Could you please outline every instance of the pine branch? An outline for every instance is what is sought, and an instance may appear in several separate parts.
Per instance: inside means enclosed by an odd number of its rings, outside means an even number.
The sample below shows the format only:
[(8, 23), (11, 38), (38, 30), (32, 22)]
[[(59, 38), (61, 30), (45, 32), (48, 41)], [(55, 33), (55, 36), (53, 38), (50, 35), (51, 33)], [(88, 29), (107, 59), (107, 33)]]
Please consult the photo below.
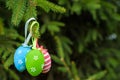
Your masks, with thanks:
[(71, 68), (72, 66), (71, 70), (74, 77), (74, 80), (80, 80), (80, 77), (79, 77), (76, 65), (74, 61), (71, 62)]
[(34, 2), (30, 0), (29, 0), (27, 8), (25, 14), (25, 20), (27, 20), (32, 17), (36, 17), (37, 15), (36, 6), (33, 4), (36, 2)]
[(59, 55), (60, 58), (63, 59), (64, 59), (64, 53), (62, 45), (62, 43), (59, 38), (58, 36), (54, 36), (54, 38), (56, 42), (57, 47), (57, 51)]
[(50, 8), (48, 6), (47, 7), (45, 3), (41, 3), (45, 1), (38, 0), (37, 2), (37, 6), (41, 7), (41, 8), (47, 12), (51, 11), (50, 10)]
[(51, 2), (44, 0), (37, 0), (37, 6), (39, 6), (45, 10), (47, 12), (49, 12), (51, 10), (55, 12), (59, 12), (62, 13), (66, 12), (66, 9)]
[(7, 69), (13, 64), (13, 58), (14, 54), (11, 54), (5, 62), (4, 64), (4, 68)]
[(13, 80), (20, 80), (20, 77), (15, 73), (16, 72), (11, 69), (8, 69), (8, 71), (10, 75), (11, 77), (12, 75)]
[(17, 0), (7, 0), (6, 3), (6, 7), (7, 5), (8, 9), (13, 9), (15, 7), (13, 5), (15, 4)]
[(4, 33), (4, 24), (2, 18), (0, 18), (0, 35), (3, 35)]
[(18, 25), (22, 19), (25, 11), (26, 5), (26, 0), (18, 0), (15, 4), (15, 6), (13, 10), (12, 19), (13, 20), (11, 20), (14, 25)]
[[(57, 48), (57, 52), (60, 58), (60, 63), (61, 61), (63, 65), (66, 69), (69, 75), (70, 78), (72, 75), (72, 73), (69, 66), (68, 65), (65, 60), (65, 55), (64, 57), (65, 52), (64, 54), (62, 43), (59, 37), (58, 36), (54, 36), (54, 38), (56, 42)], [(53, 58), (53, 57), (52, 56), (52, 58)]]

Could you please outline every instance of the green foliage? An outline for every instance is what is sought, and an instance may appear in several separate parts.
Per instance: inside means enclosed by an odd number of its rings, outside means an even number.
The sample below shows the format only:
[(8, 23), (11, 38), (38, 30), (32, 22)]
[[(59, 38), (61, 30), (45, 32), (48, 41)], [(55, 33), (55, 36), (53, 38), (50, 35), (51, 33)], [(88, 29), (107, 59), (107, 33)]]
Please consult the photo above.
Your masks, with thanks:
[(15, 73), (13, 69), (10, 69), (10, 68), (13, 64), (13, 58), (15, 49), (14, 46), (18, 46), (21, 44), (15, 40), (17, 39), (21, 41), (23, 41), (23, 37), (22, 36), (18, 34), (16, 30), (11, 28), (12, 29), (9, 29), (5, 28), (4, 24), (5, 25), (2, 21), (1, 24), (0, 24), (2, 28), (1, 31), (2, 32), (5, 34), (0, 34), (0, 62), (1, 74), (3, 75), (0, 75), (0, 79), (4, 80), (8, 80), (8, 79), (12, 80), (12, 79), (16, 80), (20, 80), (19, 76)]
[(29, 0), (27, 4), (26, 9), (24, 16), (25, 20), (27, 20), (32, 17), (35, 17), (35, 19), (37, 15), (36, 6), (32, 3), (35, 3), (34, 0), (32, 1)]
[(23, 17), (24, 11), (25, 13), (26, 4), (26, 0), (18, 0), (20, 1), (16, 1), (13, 5), (14, 5), (14, 8), (11, 10), (13, 10), (12, 19), (13, 20), (11, 20), (13, 24), (18, 25), (19, 24)]
[(43, 34), (43, 32), (44, 34), (46, 30), (48, 30), (52, 33), (61, 31), (59, 30), (61, 29), (59, 28), (64, 26), (64, 23), (55, 21), (48, 21), (50, 22), (45, 22), (47, 23), (43, 25), (40, 32)]
[(64, 12), (66, 11), (65, 8), (59, 6), (54, 4), (53, 3), (46, 0), (36, 0), (37, 5), (44, 9), (47, 13), (48, 12), (51, 10), (55, 12), (65, 13)]
[(65, 13), (64, 12), (66, 11), (65, 8), (62, 7), (54, 4), (54, 3), (44, 0), (32, 0), (34, 1), (28, 0), (29, 1), (25, 0), (18, 0), (20, 1), (14, 0), (7, 0), (6, 3), (6, 7), (7, 5), (8, 9), (11, 9), (13, 13), (12, 12), (12, 16), (11, 20), (12, 24), (17, 26), (21, 21), (23, 18), (24, 17), (25, 17), (25, 21), (26, 20), (32, 17), (36, 17), (37, 15), (36, 7), (38, 6), (47, 12), (49, 12), (51, 10), (55, 12)]
[[(120, 1), (118, 0), (48, 0), (12, 0), (1, 0), (0, 3), (0, 13), (1, 11), (0, 18), (0, 73), (1, 71), (0, 79), (5, 80), (22, 80), (23, 78), (26, 80), (40, 80), (38, 79), (45, 80), (100, 80), (119, 80), (120, 78), (120, 62), (120, 49), (119, 51), (120, 43), (120, 34), (119, 29), (120, 23)], [(30, 17), (34, 17), (37, 18), (37, 19), (40, 24), (40, 41), (39, 39), (40, 44), (41, 44), (45, 45), (51, 55), (52, 61), (52, 67), (50, 73), (46, 74), (41, 74), (41, 75), (37, 77), (32, 77), (25, 72), (21, 73), (20, 73), (14, 68), (13, 61), (13, 56), (16, 48), (23, 42), (24, 38), (23, 39), (24, 31), (24, 24), (26, 20), (30, 18)], [(48, 77), (41, 76), (42, 75), (48, 75)], [(65, 14), (60, 14), (60, 13), (64, 13)], [(14, 27), (17, 26), (19, 27)]]
[(89, 77), (87, 80), (99, 80), (105, 76), (106, 72), (107, 71), (103, 71), (99, 72)]

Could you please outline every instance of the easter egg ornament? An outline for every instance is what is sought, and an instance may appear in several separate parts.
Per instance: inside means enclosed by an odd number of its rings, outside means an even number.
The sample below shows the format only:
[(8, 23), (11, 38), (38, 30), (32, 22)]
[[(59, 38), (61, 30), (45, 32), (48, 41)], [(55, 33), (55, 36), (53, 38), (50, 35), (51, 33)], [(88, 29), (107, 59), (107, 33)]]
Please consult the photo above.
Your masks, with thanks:
[(42, 72), (44, 64), (44, 57), (42, 53), (38, 50), (36, 49), (31, 50), (27, 55), (26, 58), (26, 67), (29, 74), (33, 76), (37, 76)]
[[(44, 64), (44, 55), (41, 53), (43, 52), (41, 52), (36, 48), (36, 44), (37, 38), (33, 38), (33, 46), (31, 50), (30, 50), (26, 56), (25, 60), (26, 64), (26, 68), (29, 74), (33, 76), (37, 76), (42, 72)], [(34, 24), (33, 25), (37, 24), (35, 25), (39, 26), (38, 22), (34, 21)], [(33, 33), (33, 35), (34, 35), (34, 34)]]
[[(31, 37), (31, 33), (29, 33), (28, 37), (27, 37), (27, 28), (28, 28), (28, 25), (30, 21), (35, 20), (35, 18), (31, 18), (26, 22), (26, 24), (25, 24), (25, 40), (24, 43), (21, 46), (17, 48), (17, 50), (15, 51), (15, 54), (14, 54), (14, 64), (16, 68), (18, 71), (22, 72), (23, 71), (27, 68), (25, 67), (25, 58), (27, 53), (31, 50), (31, 46), (29, 46), (27, 45)], [(27, 37), (27, 38), (26, 37)]]
[(25, 57), (27, 53), (31, 50), (31, 47), (27, 46), (23, 47), (25, 46), (20, 46), (16, 51), (14, 57), (14, 64), (17, 70), (21, 72), (25, 70), (26, 69), (25, 64)]
[(44, 64), (42, 73), (46, 73), (50, 70), (51, 66), (51, 57), (47, 49), (46, 50), (43, 46), (39, 46), (38, 41), (37, 39), (36, 47), (41, 51), (39, 52), (42, 52), (43, 53), (45, 61)]

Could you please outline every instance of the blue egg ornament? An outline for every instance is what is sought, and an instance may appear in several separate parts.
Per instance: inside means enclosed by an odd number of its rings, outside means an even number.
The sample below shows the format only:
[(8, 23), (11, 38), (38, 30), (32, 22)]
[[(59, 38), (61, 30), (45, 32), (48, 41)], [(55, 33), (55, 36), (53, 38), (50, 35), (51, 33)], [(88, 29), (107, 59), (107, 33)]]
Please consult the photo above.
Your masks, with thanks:
[(22, 45), (18, 48), (17, 49), (15, 52), (14, 57), (14, 64), (17, 70), (21, 72), (22, 72), (26, 69), (25, 62), (25, 58), (27, 53), (31, 50), (31, 46), (25, 45), (27, 46)]

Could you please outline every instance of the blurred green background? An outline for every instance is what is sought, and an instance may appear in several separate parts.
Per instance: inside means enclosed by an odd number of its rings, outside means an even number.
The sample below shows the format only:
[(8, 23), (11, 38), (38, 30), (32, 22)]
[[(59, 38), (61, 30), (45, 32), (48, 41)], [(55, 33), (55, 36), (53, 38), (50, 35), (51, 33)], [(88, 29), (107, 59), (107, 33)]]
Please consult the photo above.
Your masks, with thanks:
[[(0, 80), (120, 80), (120, 30), (120, 0), (0, 0)], [(52, 58), (52, 66), (50, 71), (46, 74), (40, 74), (39, 76), (35, 77), (30, 76), (27, 71), (22, 72), (18, 72), (15, 68), (13, 64), (13, 59), (14, 53), (17, 47), (18, 47), (23, 43), (24, 39), (24, 25), (27, 20), (32, 17), (35, 17), (40, 24), (40, 33), (39, 44), (41, 44), (45, 46), (48, 50)]]

